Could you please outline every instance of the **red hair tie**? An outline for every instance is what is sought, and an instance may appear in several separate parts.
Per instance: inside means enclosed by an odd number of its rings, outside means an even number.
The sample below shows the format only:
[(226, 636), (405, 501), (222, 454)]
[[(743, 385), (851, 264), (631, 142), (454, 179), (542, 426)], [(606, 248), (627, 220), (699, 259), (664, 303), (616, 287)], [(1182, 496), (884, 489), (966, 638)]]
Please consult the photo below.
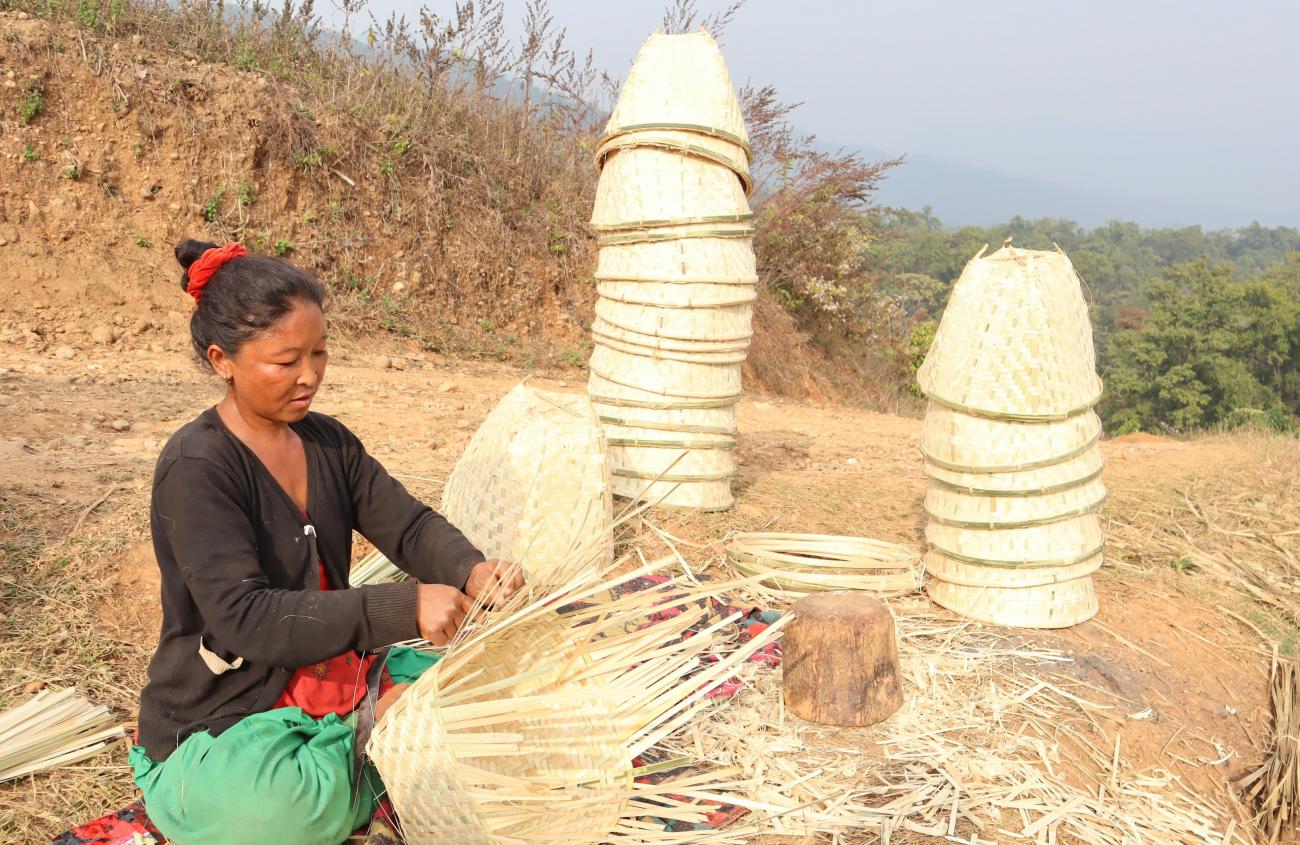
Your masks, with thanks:
[(224, 246), (207, 249), (188, 269), (188, 282), (186, 290), (197, 302), (201, 302), (202, 292), (213, 276), (227, 261), (248, 255), (247, 249), (240, 243), (229, 243)]

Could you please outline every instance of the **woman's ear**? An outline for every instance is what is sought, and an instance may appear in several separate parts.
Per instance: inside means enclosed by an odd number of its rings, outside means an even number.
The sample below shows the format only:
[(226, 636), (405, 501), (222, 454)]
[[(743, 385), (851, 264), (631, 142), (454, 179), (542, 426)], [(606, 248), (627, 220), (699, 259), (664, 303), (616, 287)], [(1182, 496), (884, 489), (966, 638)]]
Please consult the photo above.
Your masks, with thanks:
[(213, 344), (207, 348), (207, 358), (214, 372), (224, 381), (230, 383), (233, 378), (233, 361), (220, 346)]

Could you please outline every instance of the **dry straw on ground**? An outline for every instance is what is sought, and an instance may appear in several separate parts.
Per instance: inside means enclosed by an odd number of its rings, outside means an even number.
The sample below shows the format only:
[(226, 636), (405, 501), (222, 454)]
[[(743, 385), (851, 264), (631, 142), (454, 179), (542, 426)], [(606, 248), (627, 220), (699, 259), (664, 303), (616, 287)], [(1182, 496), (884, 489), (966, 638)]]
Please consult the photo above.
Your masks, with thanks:
[(1300, 688), (1297, 682), (1297, 663), (1293, 660), (1279, 660), (1275, 654), (1271, 682), (1271, 704), (1274, 721), (1274, 747), (1272, 753), (1260, 768), (1245, 778), (1241, 784), (1244, 798), (1259, 810), (1255, 821), (1270, 843), (1277, 842), (1283, 831), (1295, 831), (1297, 818), (1296, 814), (1300, 799), (1300, 740)]

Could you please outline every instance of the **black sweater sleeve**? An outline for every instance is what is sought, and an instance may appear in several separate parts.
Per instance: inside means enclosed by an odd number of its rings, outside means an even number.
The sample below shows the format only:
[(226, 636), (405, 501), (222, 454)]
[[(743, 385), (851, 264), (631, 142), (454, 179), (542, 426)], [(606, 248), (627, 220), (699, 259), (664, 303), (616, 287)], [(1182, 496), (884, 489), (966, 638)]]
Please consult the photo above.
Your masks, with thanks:
[[(259, 564), (257, 541), (252, 525), (257, 516), (246, 511), (249, 497), (229, 470), (203, 457), (178, 457), (161, 461), (153, 495), (156, 520), (205, 626), (208, 649), (228, 651), (247, 660), (271, 666), (294, 668), (319, 662), (354, 649), (374, 649), (416, 636), (414, 584), (388, 584), (333, 591), (292, 590), (273, 587)], [(302, 536), (304, 556), (308, 555), (308, 539)]]
[(463, 590), (473, 567), (486, 557), (447, 519), (415, 498), (368, 453), (359, 439), (339, 423), (344, 439), (344, 452), (353, 499), (354, 523), (358, 531), (377, 547), (388, 559), (423, 583), (441, 583)]

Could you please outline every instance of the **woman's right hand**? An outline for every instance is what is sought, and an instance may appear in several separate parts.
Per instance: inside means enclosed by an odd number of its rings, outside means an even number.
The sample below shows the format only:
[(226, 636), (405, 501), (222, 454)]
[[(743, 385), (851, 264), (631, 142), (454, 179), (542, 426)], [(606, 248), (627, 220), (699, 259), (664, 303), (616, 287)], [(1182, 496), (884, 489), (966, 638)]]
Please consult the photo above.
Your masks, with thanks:
[(418, 588), (417, 611), (417, 624), (420, 636), (437, 646), (445, 646), (452, 640), (472, 605), (472, 601), (463, 593), (453, 587), (433, 584), (419, 584)]

